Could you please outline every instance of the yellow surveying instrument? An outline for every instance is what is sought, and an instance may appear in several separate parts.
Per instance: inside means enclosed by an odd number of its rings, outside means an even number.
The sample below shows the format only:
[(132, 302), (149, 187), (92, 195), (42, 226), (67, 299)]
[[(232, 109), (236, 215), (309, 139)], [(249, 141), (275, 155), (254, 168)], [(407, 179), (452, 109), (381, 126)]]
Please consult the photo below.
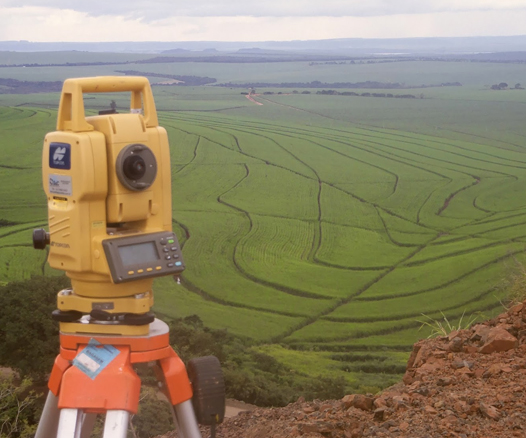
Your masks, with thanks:
[[(45, 136), (43, 151), (43, 183), (48, 205), (49, 232), (40, 228), (33, 231), (33, 246), (38, 249), (49, 247), (48, 261), (51, 267), (65, 271), (73, 287), (57, 293), (57, 307), (52, 316), (60, 325), (60, 353), (55, 362), (48, 385), (50, 390), (35, 438), (89, 438), (97, 414), (107, 413), (103, 438), (126, 438), (129, 416), (137, 412), (141, 381), (133, 369), (133, 363), (154, 362), (161, 385), (173, 408), (174, 420), (184, 438), (201, 438), (198, 423), (213, 427), (224, 418), (225, 402), (224, 383), (219, 361), (213, 356), (192, 359), (186, 367), (169, 344), (169, 327), (151, 312), (153, 301), (152, 283), (155, 277), (180, 274), (185, 268), (180, 247), (172, 226), (170, 150), (166, 130), (159, 125), (151, 88), (147, 79), (142, 77), (97, 77), (69, 79), (64, 82), (58, 113), (57, 130)], [(84, 93), (103, 93), (130, 92), (130, 113), (120, 115), (114, 110), (101, 111), (98, 115), (86, 117), (83, 97)]]

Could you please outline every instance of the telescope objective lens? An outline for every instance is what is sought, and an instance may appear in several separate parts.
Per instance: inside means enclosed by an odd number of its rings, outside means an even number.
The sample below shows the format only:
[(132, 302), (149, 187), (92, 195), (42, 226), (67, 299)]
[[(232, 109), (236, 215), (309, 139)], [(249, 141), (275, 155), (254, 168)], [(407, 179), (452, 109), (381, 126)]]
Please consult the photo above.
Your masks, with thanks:
[(130, 156), (125, 159), (123, 165), (123, 171), (126, 177), (133, 180), (137, 180), (141, 178), (145, 175), (146, 171), (146, 164), (143, 158), (139, 156), (135, 155), (136, 156)]

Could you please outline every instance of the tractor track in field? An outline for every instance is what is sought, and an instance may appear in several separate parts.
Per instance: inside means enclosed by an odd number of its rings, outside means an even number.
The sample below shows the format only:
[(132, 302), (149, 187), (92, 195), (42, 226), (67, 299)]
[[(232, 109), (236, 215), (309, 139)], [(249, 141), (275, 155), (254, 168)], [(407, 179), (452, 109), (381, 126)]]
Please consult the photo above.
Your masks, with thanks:
[(478, 206), (477, 204), (478, 196), (474, 198), (472, 204), (474, 208), (485, 213), (492, 215), (497, 214), (494, 212), (490, 211)]
[[(369, 142), (377, 146), (378, 146), (399, 151), (405, 153), (426, 159), (432, 159), (433, 161), (437, 161), (445, 163), (449, 165), (460, 166), (463, 168), (467, 168), (472, 169), (477, 171), (490, 172), (501, 175), (507, 177), (516, 179), (518, 178), (514, 175), (492, 170), (466, 165), (465, 164), (461, 165), (452, 161), (437, 158), (433, 158), (417, 152), (404, 150), (401, 148), (374, 141)], [(448, 170), (458, 173), (464, 174), (471, 177), (476, 177), (476, 175), (471, 174), (461, 170), (444, 167)], [(450, 179), (450, 178), (437, 172), (432, 171), (421, 166), (414, 166), (420, 168), (425, 171), (432, 173), (435, 173), (439, 175)], [(389, 153), (399, 158), (399, 160), (407, 160), (407, 157), (395, 154), (391, 152)], [(414, 161), (423, 164), (422, 161), (412, 160)], [(479, 160), (489, 163), (492, 163), (486, 160)], [(390, 152), (383, 151), (381, 152), (385, 154)], [(414, 144), (417, 146), (422, 146), (419, 144)], [(374, 149), (378, 150), (378, 149), (373, 146)], [(388, 159), (390, 157), (385, 157)]]
[[(333, 338), (311, 338), (307, 341), (299, 341), (293, 340), (279, 341), (293, 348), (298, 345), (303, 345), (307, 344), (311, 349), (313, 345), (319, 351), (335, 351), (340, 352), (343, 348), (347, 351), (379, 350), (383, 351), (387, 350), (392, 351), (410, 351), (412, 343), (407, 345), (382, 346), (368, 345), (363, 344), (354, 346), (345, 345), (345, 347), (330, 345), (336, 342), (346, 342), (358, 339), (364, 339), (375, 336), (390, 335), (397, 332), (422, 326), (422, 322), (415, 320), (408, 321), (406, 320), (400, 320), (401, 322), (392, 328), (378, 329), (373, 332), (356, 332), (349, 336), (337, 336)], [(500, 302), (496, 302), (479, 308), (481, 312), (493, 310), (502, 306)], [(458, 312), (452, 312), (447, 315), (451, 318), (458, 318), (464, 316), (464, 312), (459, 310)], [(442, 316), (438, 315), (437, 320)]]
[[(192, 164), (197, 157), (198, 148), (201, 140), (201, 136), (198, 136), (197, 141), (194, 147), (192, 159), (188, 162), (184, 164), (175, 172), (176, 174), (182, 172), (188, 165)], [(182, 130), (180, 131), (185, 132), (188, 134), (191, 134), (187, 132)]]
[[(324, 114), (313, 111), (311, 111), (289, 105), (281, 104), (272, 100), (264, 98), (260, 98), (276, 105), (285, 107), (294, 110), (303, 112), (336, 121), (345, 122), (345, 120), (332, 117), (328, 116)], [(386, 130), (385, 128), (375, 127), (373, 128), (374, 125), (371, 125), (354, 121), (353, 124), (358, 126), (362, 129), (370, 130), (373, 132), (385, 132)], [(479, 137), (483, 139), (488, 139), (485, 137), (473, 134), (467, 134), (460, 131), (450, 130), (448, 131), (460, 133), (464, 135)], [(519, 145), (507, 142), (502, 142), (508, 144), (509, 144), (520, 149), (524, 149), (524, 145)], [(433, 136), (426, 134), (422, 134), (415, 132), (412, 134), (419, 135), (424, 135), (428, 137), (433, 138)], [(394, 135), (402, 136), (403, 135), (396, 132), (393, 132), (393, 136)], [(452, 145), (449, 143), (445, 143), (443, 144)], [(435, 141), (440, 142), (440, 139)], [(497, 158), (499, 156), (494, 156)]]
[[(413, 296), (435, 291), (449, 286), (460, 281), (469, 276), (496, 263), (503, 261), (518, 254), (522, 254), (526, 252), (526, 248), (521, 250), (511, 251), (504, 255), (496, 258), (476, 268), (464, 273), (459, 276), (438, 285), (429, 288), (401, 294), (392, 294), (384, 296), (363, 297), (363, 296), (356, 297), (356, 301), (368, 301), (375, 302), (387, 300), (394, 298), (401, 298)], [(448, 258), (447, 256), (442, 258)]]
[(237, 260), (237, 254), (241, 240), (245, 237), (249, 235), (253, 228), (253, 222), (249, 212), (231, 204), (221, 199), (222, 196), (234, 189), (245, 179), (249, 177), (249, 168), (245, 163), (246, 175), (232, 187), (217, 197), (218, 202), (244, 215), (248, 220), (249, 224), (249, 228), (245, 236), (239, 238), (234, 247), (232, 259), (233, 264), (240, 275), (251, 281), (273, 289), (293, 296), (321, 300), (332, 300), (334, 297), (331, 297), (302, 290), (289, 287), (281, 284), (263, 280), (251, 274), (244, 270)]
[[(353, 193), (343, 189), (339, 187), (334, 183), (330, 183), (322, 180), (323, 183), (328, 185), (349, 195), (358, 200), (374, 207), (382, 210), (391, 215), (418, 225), (417, 223), (411, 221), (406, 218), (399, 215), (374, 202), (369, 201)], [(444, 175), (436, 173), (437, 175), (448, 180), (452, 181), (450, 178)], [(334, 149), (326, 147), (328, 149), (334, 152), (340, 153), (340, 154), (349, 158), (347, 155), (337, 151), (334, 151)], [(413, 166), (432, 173), (435, 173), (424, 168), (420, 168), (419, 166)], [(339, 141), (341, 143), (348, 146), (352, 146), (351, 144)], [(284, 168), (295, 173), (297, 173), (290, 169)], [(268, 139), (273, 140), (272, 138), (263, 136)], [(312, 140), (306, 140), (316, 144), (316, 142), (312, 142)], [(397, 179), (398, 175), (394, 174)], [(420, 225), (425, 227), (429, 228), (424, 225)], [(385, 158), (390, 159), (389, 156)]]
[(315, 315), (306, 319), (305, 321), (286, 331), (279, 336), (273, 339), (277, 342), (285, 341), (284, 340), (295, 332), (300, 330), (312, 324), (333, 312), (340, 307), (347, 304), (361, 295), (373, 285), (377, 283), (399, 266), (419, 252), (423, 249), (423, 247), (419, 247), (404, 259), (390, 267), (367, 283), (357, 291), (344, 298), (338, 300), (334, 305), (329, 307)]
[[(423, 312), (418, 311), (416, 312), (409, 312), (404, 314), (400, 314), (390, 317), (332, 317), (326, 316), (321, 319), (332, 322), (351, 323), (369, 323), (391, 321), (397, 321), (410, 318), (420, 318)], [(448, 307), (447, 306), (440, 309), (442, 312), (446, 312), (467, 306), (468, 305), (477, 302), (495, 292), (495, 288), (493, 287), (482, 292), (478, 295), (472, 298)]]
[[(492, 219), (491, 218), (478, 221), (477, 224), (485, 224), (493, 222), (498, 222), (516, 217), (526, 216), (526, 208), (523, 208), (524, 212), (510, 215), (502, 218)], [(491, 212), (492, 216), (498, 213), (495, 212)]]
[[(417, 213), (417, 219), (416, 224), (421, 225), (420, 214), (424, 205), (428, 202), (431, 197), (439, 188), (437, 188), (431, 192), (426, 200), (420, 207)], [(444, 178), (450, 182), (454, 181), (450, 177), (430, 170), (422, 166), (412, 165), (417, 168), (426, 172), (430, 172), (435, 174), (440, 177)], [(362, 147), (357, 147), (356, 145), (338, 140), (331, 140), (342, 144), (364, 150), (366, 150)], [(390, 157), (384, 157), (387, 159), (400, 162), (406, 165), (411, 165), (405, 161), (402, 160), (402, 157), (392, 154), (400, 158), (400, 160), (395, 160)], [(457, 172), (464, 173), (468, 176), (477, 180), (480, 181), (480, 178), (474, 175), (456, 170), (452, 169), (448, 169)], [(326, 148), (332, 151), (339, 153), (333, 149), (312, 141), (313, 140), (308, 140), (310, 142)], [(391, 196), (395, 192), (398, 185), (399, 178), (397, 174), (393, 174), (396, 176), (395, 188)], [(505, 176), (517, 179), (514, 175), (504, 174)], [(377, 143), (382, 146), (386, 146), (382, 143)], [(344, 156), (348, 156), (346, 154), (340, 153)], [(479, 170), (484, 170), (482, 169), (476, 169)], [(454, 163), (448, 162), (450, 164)]]
[[(322, 179), (314, 168), (306, 163), (294, 154), (281, 145), (273, 138), (266, 136), (262, 136), (283, 150), (304, 166), (308, 168), (317, 177), (319, 187), (317, 199), (318, 205), (319, 236), (314, 238), (310, 258), (314, 262), (320, 265), (340, 269), (362, 271), (382, 270), (388, 268), (388, 266), (374, 267), (355, 267), (343, 266), (322, 261), (316, 255), (321, 245), (323, 233), (322, 226), (321, 191), (324, 183), (333, 188), (337, 188), (333, 184), (322, 181)], [(311, 140), (307, 141), (320, 147), (324, 147), (324, 146)], [(237, 137), (234, 136), (238, 148), (241, 150)], [(408, 245), (396, 244), (400, 246), (414, 247), (418, 245)], [(398, 181), (398, 175), (393, 173), (396, 179), (396, 184)], [(353, 158), (342, 153), (340, 154), (348, 158)], [(331, 148), (326, 148), (334, 152), (339, 153)], [(243, 131), (253, 134), (253, 131)], [(356, 160), (363, 163), (370, 164), (360, 160)], [(282, 135), (292, 137), (292, 136), (285, 134), (279, 134)], [(344, 191), (347, 194), (351, 194), (350, 192)], [(363, 202), (368, 202), (364, 200), (360, 200)], [(385, 169), (381, 168), (380, 169), (385, 171)], [(225, 133), (225, 131), (220, 131)]]
[(480, 178), (476, 178), (474, 182), (473, 183), (463, 187), (456, 191), (451, 193), (446, 199), (443, 204), (439, 209), (436, 214), (439, 216), (447, 209), (450, 203), (459, 193), (477, 185), (481, 182)]
[[(481, 155), (485, 155), (491, 158), (510, 162), (510, 164), (496, 163), (493, 161), (485, 160), (456, 152), (446, 151), (451, 154), (456, 155), (472, 160), (485, 162), (491, 164), (495, 164), (517, 168), (526, 168), (526, 161), (518, 161), (524, 164), (524, 166), (516, 166), (517, 160), (505, 158), (499, 155), (487, 153), (489, 152), (478, 151), (454, 144), (455, 140), (451, 140), (451, 142), (446, 142), (441, 139), (427, 135), (424, 136), (431, 138), (426, 143), (432, 143), (444, 146), (446, 146)], [(404, 139), (405, 143), (433, 150), (433, 148), (422, 142), (416, 141), (415, 136), (411, 136), (399, 133), (398, 131), (389, 132), (390, 137), (398, 137)], [(367, 131), (381, 134), (385, 132), (379, 130), (370, 128), (359, 128)], [(358, 135), (366, 137), (370, 136), (376, 139), (381, 138), (385, 138), (381, 135), (359, 134)], [(339, 132), (346, 132), (339, 130), (335, 130)], [(407, 141), (406, 139), (410, 139), (412, 141)]]
[(304, 318), (306, 315), (290, 312), (286, 312), (278, 310), (261, 308), (262, 307), (252, 306), (245, 304), (222, 299), (215, 296), (203, 290), (195, 285), (183, 276), (182, 275), (181, 280), (182, 284), (187, 290), (200, 296), (207, 301), (214, 302), (214, 303), (230, 307), (242, 309), (247, 309), (270, 314), (279, 315), (290, 317), (299, 318)]
[[(309, 135), (304, 132), (294, 136), (290, 131), (282, 133), (276, 131), (276, 125), (269, 126), (274, 130), (269, 132), (260, 127), (251, 130), (245, 125), (237, 125), (218, 123), (216, 130), (232, 135), (235, 144), (234, 148), (210, 139), (202, 137), (227, 149), (276, 167), (317, 182), (318, 188), (317, 195), (319, 235), (313, 242), (312, 260), (316, 262), (316, 255), (322, 240), (322, 201), (323, 185), (325, 184), (375, 208), (388, 238), (393, 245), (405, 247), (416, 248), (409, 255), (391, 266), (378, 267), (382, 272), (359, 290), (344, 298), (336, 300), (335, 304), (314, 315), (308, 317), (300, 324), (275, 338), (276, 341), (283, 340), (298, 330), (311, 324), (320, 319), (337, 322), (372, 322), (385, 320), (376, 318), (355, 318), (348, 319), (328, 316), (336, 309), (354, 300), (361, 301), (381, 301), (396, 298), (421, 294), (442, 288), (461, 280), (465, 277), (514, 255), (525, 252), (520, 250), (491, 261), (476, 269), (436, 286), (407, 294), (399, 294), (382, 297), (362, 297), (363, 293), (399, 266), (418, 266), (437, 260), (449, 258), (456, 255), (467, 254), (488, 247), (498, 246), (504, 243), (498, 242), (467, 250), (462, 250), (420, 261), (409, 262), (414, 256), (429, 245), (442, 244), (442, 242), (433, 243), (443, 234), (433, 227), (423, 226), (437, 234), (434, 238), (422, 245), (414, 244), (399, 244), (390, 233), (389, 225), (382, 216), (381, 212), (419, 226), (421, 219), (421, 211), (439, 187), (432, 191), (421, 205), (418, 211), (416, 222), (401, 216), (382, 206), (380, 202), (371, 202), (349, 191), (322, 180), (314, 167), (310, 166), (283, 146), (270, 135), (278, 135), (297, 138)], [(458, 194), (480, 183), (482, 178), (468, 171), (457, 169), (460, 165), (462, 169), (473, 169), (474, 173), (485, 172), (491, 172), (501, 177), (519, 179), (516, 175), (474, 166), (474, 161), (496, 165), (506, 168), (526, 169), (526, 166), (514, 164), (511, 159), (503, 158), (487, 152), (479, 152), (485, 157), (478, 157), (474, 158), (457, 151), (446, 151), (452, 156), (461, 159), (469, 158), (473, 165), (461, 165), (454, 160), (434, 158), (415, 151), (411, 151), (380, 141), (379, 136), (361, 134), (362, 137), (369, 137), (368, 149), (359, 144), (361, 140), (350, 142), (340, 138), (330, 138), (317, 132), (311, 132), (310, 137), (303, 140), (364, 164), (371, 165), (395, 175), (393, 194), (398, 190), (399, 175), (370, 162), (357, 159), (312, 139), (319, 138), (324, 138), (337, 143), (366, 152), (381, 156), (386, 160), (402, 163), (419, 169), (425, 172), (433, 173), (446, 181), (451, 182), (456, 179), (427, 168), (429, 166), (438, 167), (432, 163), (426, 163), (421, 160), (438, 161), (445, 164), (444, 168), (451, 172), (460, 173), (475, 179), (471, 184), (462, 187), (449, 194), (443, 204), (438, 209), (437, 215), (441, 215)], [(224, 131), (225, 127), (230, 130), (245, 132), (265, 138), (275, 144), (312, 172), (314, 177), (306, 175), (278, 164), (270, 162), (244, 152), (237, 136), (230, 132)], [(247, 272), (238, 264), (236, 257), (240, 248), (241, 238), (235, 244), (233, 259), (233, 263), (239, 273), (251, 281), (260, 283), (279, 291), (282, 285), (258, 279)], [(241, 181), (217, 197), (219, 202), (246, 216), (249, 222), (249, 229), (245, 236), (252, 230), (253, 225), (250, 213), (224, 201), (221, 197), (235, 188)], [(496, 225), (506, 218), (489, 219), (497, 212), (491, 212), (477, 207), (476, 202), (477, 198), (473, 198), (473, 206), (489, 216), (471, 221), (475, 223), (495, 222)], [(466, 302), (447, 307), (446, 311), (458, 309), (463, 306), (476, 301), (489, 294), (489, 290)], [(421, 148), (433, 149), (422, 142), (416, 141), (415, 137), (399, 135), (397, 137), (404, 137), (405, 142)], [(437, 144), (443, 144), (462, 151), (476, 152), (463, 147), (450, 143), (436, 141)], [(510, 228), (521, 224), (515, 224), (502, 227), (496, 226), (493, 230)], [(468, 237), (477, 237), (492, 231), (484, 230), (483, 232), (474, 234)], [(496, 163), (484, 158), (487, 157), (498, 158), (500, 162)], [(386, 330), (386, 334), (403, 328), (397, 327)], [(386, 320), (395, 322), (403, 317), (398, 316)], [(371, 336), (371, 333), (364, 333), (363, 337)], [(247, 166), (247, 174), (243, 179), (249, 176), (249, 171)], [(268, 311), (264, 309), (258, 308), (253, 310)], [(262, 131), (266, 131), (268, 135), (262, 135)], [(319, 296), (325, 299), (332, 299), (325, 296)], [(303, 291), (294, 290), (292, 294)], [(405, 322), (399, 326), (407, 326)], [(341, 337), (343, 341), (349, 337)], [(511, 163), (502, 163), (509, 160)], [(370, 132), (378, 132), (371, 129)], [(346, 136), (350, 134), (344, 131)], [(520, 211), (517, 209), (509, 211)], [(315, 298), (311, 296), (305, 298)], [(411, 326), (416, 326), (411, 322)], [(452, 243), (449, 241), (443, 243)], [(468, 225), (464, 224), (459, 227)]]

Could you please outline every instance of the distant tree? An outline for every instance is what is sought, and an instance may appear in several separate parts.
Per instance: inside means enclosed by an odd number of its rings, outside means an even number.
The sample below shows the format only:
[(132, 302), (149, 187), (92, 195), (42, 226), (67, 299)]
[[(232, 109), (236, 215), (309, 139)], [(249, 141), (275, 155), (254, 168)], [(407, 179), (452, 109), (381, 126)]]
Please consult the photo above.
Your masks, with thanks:
[(508, 88), (508, 84), (503, 82), (499, 83), (498, 85), (500, 89), (504, 89)]
[(515, 84), (514, 88), (517, 89), (525, 89), (520, 85), (522, 84), (518, 83), (516, 84)]

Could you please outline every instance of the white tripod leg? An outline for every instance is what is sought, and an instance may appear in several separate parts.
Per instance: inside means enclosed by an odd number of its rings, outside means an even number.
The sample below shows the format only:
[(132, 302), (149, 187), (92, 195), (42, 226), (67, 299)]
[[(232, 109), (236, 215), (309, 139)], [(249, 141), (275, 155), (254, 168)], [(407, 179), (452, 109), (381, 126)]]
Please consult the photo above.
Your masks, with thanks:
[(83, 414), (81, 410), (75, 409), (66, 408), (60, 410), (60, 417), (58, 427), (57, 438), (81, 438), (82, 424)]
[(93, 430), (97, 416), (97, 414), (90, 413), (88, 414), (84, 414), (84, 417), (82, 422), (81, 437), (82, 438), (90, 438), (92, 430)]
[(44, 408), (36, 431), (35, 438), (45, 438), (54, 437), (57, 435), (57, 431), (59, 420), (60, 411), (58, 408), (58, 398), (49, 390), (46, 400)]
[(129, 421), (129, 412), (122, 410), (109, 410), (106, 414), (105, 424), (104, 427), (103, 438), (127, 438), (127, 433)]
[[(59, 432), (59, 423), (63, 410), (58, 408), (58, 398), (50, 391), (49, 391), (36, 433), (34, 438), (43, 438), (60, 437), (59, 433), (67, 438), (77, 437), (82, 438), (89, 438), (96, 419), (96, 414), (86, 414), (74, 409), (70, 409), (65, 412), (61, 428)], [(77, 435), (72, 434), (77, 433)]]
[(177, 422), (179, 432), (183, 435), (184, 438), (202, 438), (198, 425), (191, 400), (186, 401), (174, 406)]

